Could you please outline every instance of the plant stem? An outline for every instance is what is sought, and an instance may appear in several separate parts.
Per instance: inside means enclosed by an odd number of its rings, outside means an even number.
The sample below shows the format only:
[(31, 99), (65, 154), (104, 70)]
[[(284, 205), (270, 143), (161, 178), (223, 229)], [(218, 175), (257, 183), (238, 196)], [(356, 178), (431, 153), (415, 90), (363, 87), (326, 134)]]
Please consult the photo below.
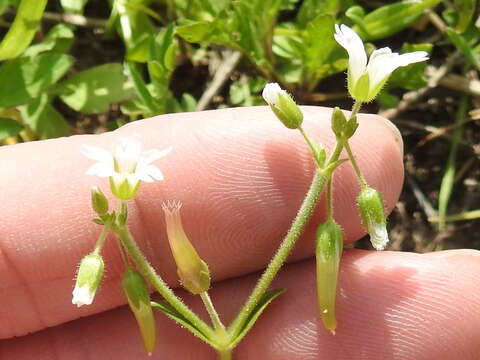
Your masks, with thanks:
[(214, 329), (218, 331), (222, 331), (225, 332), (225, 328), (219, 317), (218, 313), (217, 313), (215, 308), (207, 291), (200, 293), (200, 296), (211, 319)]
[(220, 360), (232, 360), (232, 349), (228, 349), (224, 350), (217, 350), (218, 358)]
[(117, 235), (128, 251), (130, 255), (134, 260), (143, 274), (164, 299), (208, 337), (213, 339), (215, 336), (214, 331), (175, 295), (165, 282), (160, 277), (152, 266), (147, 261), (125, 225), (115, 227), (114, 230)]
[(333, 218), (333, 177), (334, 175), (332, 173), (332, 177), (328, 180), (327, 185), (327, 199), (326, 203), (327, 209), (327, 220), (332, 220)]
[(317, 152), (315, 146), (311, 140), (307, 135), (301, 126), (297, 128), (298, 129), (304, 138), (309, 147), (315, 161), (320, 168), (322, 164), (318, 164), (317, 161)]
[(350, 118), (352, 118), (357, 115), (362, 105), (362, 102), (357, 100), (355, 100), (354, 104), (351, 111)]
[(98, 255), (99, 255), (105, 243), (107, 235), (110, 229), (110, 224), (104, 224), (103, 228), (95, 245), (93, 252), (94, 253)]
[[(243, 306), (240, 312), (228, 327), (229, 334), (237, 334), (247, 318), (267, 289), (286, 260), (311, 217), (320, 195), (331, 174), (322, 170), (317, 169), (311, 185), (303, 202), (295, 218), (291, 227), (277, 251), (257, 283), (253, 291)], [(337, 161), (342, 147), (338, 144), (329, 162)]]
[(343, 145), (347, 152), (348, 153), (349, 159), (362, 187), (366, 187), (367, 183), (362, 174), (355, 157), (353, 153), (349, 144), (348, 140), (345, 140)]

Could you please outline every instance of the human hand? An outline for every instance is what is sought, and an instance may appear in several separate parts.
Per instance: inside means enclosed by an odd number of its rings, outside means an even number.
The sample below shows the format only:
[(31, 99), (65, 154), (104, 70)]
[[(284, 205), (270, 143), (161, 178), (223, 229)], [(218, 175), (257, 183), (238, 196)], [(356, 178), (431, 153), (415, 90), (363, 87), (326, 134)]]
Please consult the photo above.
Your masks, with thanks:
[[(182, 218), (190, 239), (210, 268), (214, 283), (211, 295), (223, 319), (228, 323), (242, 305), (258, 276), (257, 272), (266, 265), (288, 228), (311, 180), (313, 168), (311, 157), (300, 135), (283, 127), (267, 107), (257, 107), (168, 115), (130, 124), (115, 132), (102, 135), (74, 137), (0, 148), (0, 339), (0, 359), (146, 359), (135, 321), (125, 304), (120, 283), (123, 268), (115, 243), (108, 241), (105, 249), (106, 273), (93, 305), (78, 309), (70, 303), (74, 274), (79, 260), (90, 251), (98, 235), (99, 227), (88, 220), (95, 216), (90, 207), (90, 187), (103, 181), (83, 174), (91, 163), (80, 152), (82, 143), (107, 147), (119, 138), (138, 133), (146, 148), (174, 146), (173, 151), (158, 163), (165, 175), (166, 181), (143, 185), (131, 208), (131, 228), (147, 256), (165, 280), (173, 286), (178, 284), (175, 267), (166, 238), (161, 203), (168, 199), (182, 200)], [(420, 254), (347, 250), (342, 258), (337, 305), (338, 328), (335, 337), (323, 329), (316, 304), (315, 271), (313, 257), (314, 230), (321, 218), (321, 203), (318, 212), (273, 286), (288, 290), (272, 303), (234, 353), (236, 359), (306, 360), (311, 359), (478, 359), (480, 326), (479, 252), (464, 250)], [(401, 140), (387, 123), (374, 116), (360, 116), (360, 127), (351, 142), (367, 181), (382, 193), (388, 208), (392, 208), (401, 189), (403, 174)], [(152, 358), (167, 359), (212, 359), (216, 356), (210, 348), (158, 313), (158, 347)], [(349, 165), (343, 165), (335, 174), (335, 219), (344, 227), (346, 242), (352, 242), (364, 234), (354, 203), (358, 188), (356, 179)], [(333, 143), (327, 108), (304, 107), (306, 130), (328, 146)], [(180, 290), (179, 294), (198, 312), (203, 312), (197, 299)]]

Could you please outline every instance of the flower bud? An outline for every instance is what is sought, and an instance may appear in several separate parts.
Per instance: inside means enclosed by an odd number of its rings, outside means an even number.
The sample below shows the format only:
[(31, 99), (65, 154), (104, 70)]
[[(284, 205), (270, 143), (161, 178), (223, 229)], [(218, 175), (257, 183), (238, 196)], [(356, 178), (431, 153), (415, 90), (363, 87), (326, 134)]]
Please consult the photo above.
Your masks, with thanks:
[(336, 107), (333, 110), (332, 114), (331, 121), (332, 130), (337, 137), (343, 137), (347, 123), (347, 120), (343, 112), (340, 108)]
[(122, 280), (122, 285), (124, 293), (128, 301), (131, 310), (135, 317), (141, 333), (145, 349), (150, 355), (156, 347), (156, 329), (155, 320), (151, 306), (149, 289), (142, 275), (136, 269), (128, 269), (125, 273)]
[(93, 301), (96, 292), (103, 276), (104, 268), (104, 262), (102, 257), (95, 253), (91, 253), (83, 258), (80, 264), (77, 275), (76, 284), (73, 293), (72, 303), (77, 305), (79, 307), (83, 305), (90, 305)]
[(316, 239), (316, 253), (317, 297), (321, 318), (325, 328), (329, 330), (333, 333), (337, 325), (335, 307), (339, 266), (343, 248), (343, 232), (340, 226), (332, 220), (328, 220), (317, 228)]
[(165, 215), (168, 238), (171, 250), (177, 266), (177, 273), (184, 288), (194, 294), (198, 294), (208, 290), (210, 286), (210, 276), (207, 264), (201, 259), (185, 233), (182, 225), (180, 212), (181, 206), (181, 202), (167, 202), (162, 205)]
[(373, 246), (377, 250), (383, 250), (389, 241), (388, 234), (386, 227), (386, 217), (383, 199), (380, 193), (376, 190), (370, 187), (366, 187), (361, 190), (357, 200), (359, 209), (363, 224), (367, 230), (370, 236), (370, 240)]
[(108, 200), (99, 187), (95, 186), (94, 185), (91, 189), (91, 199), (92, 207), (97, 214), (101, 217), (107, 213), (109, 207)]
[(292, 129), (296, 129), (301, 126), (303, 119), (303, 114), (298, 106), (294, 101), (291, 96), (276, 83), (268, 83), (265, 87), (262, 93), (263, 98), (270, 106), (272, 110), (280, 121), (288, 128)]

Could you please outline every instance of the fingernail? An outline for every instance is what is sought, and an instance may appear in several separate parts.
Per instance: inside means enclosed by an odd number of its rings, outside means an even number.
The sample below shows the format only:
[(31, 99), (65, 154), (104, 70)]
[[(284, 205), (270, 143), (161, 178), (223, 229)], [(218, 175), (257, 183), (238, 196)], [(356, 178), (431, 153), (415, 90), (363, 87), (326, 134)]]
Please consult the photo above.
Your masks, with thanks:
[(386, 118), (379, 116), (379, 119), (385, 126), (393, 136), (396, 143), (403, 157), (404, 151), (404, 145), (402, 136), (399, 130), (394, 123), (389, 120)]

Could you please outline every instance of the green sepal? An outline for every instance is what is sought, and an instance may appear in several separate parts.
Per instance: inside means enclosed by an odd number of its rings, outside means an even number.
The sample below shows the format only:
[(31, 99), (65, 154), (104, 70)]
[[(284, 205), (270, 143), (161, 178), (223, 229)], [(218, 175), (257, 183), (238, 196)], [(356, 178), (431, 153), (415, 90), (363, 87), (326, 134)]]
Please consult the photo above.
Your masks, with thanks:
[(168, 303), (163, 301), (159, 302), (152, 301), (151, 304), (153, 308), (158, 310), (165, 314), (165, 315), (190, 331), (194, 335), (206, 343), (214, 348), (217, 348), (217, 344), (199, 329), (172, 306)]
[(108, 200), (99, 187), (95, 186), (91, 188), (91, 202), (93, 210), (101, 217), (107, 213), (109, 208), (109, 205)]
[(296, 129), (300, 127), (303, 121), (303, 114), (298, 106), (290, 96), (284, 92), (284, 94), (278, 94), (278, 105), (271, 105), (271, 109), (287, 128)]
[(312, 142), (314, 149), (314, 154), (315, 160), (319, 168), (323, 168), (325, 164), (327, 154), (323, 144), (312, 141)]
[(239, 328), (237, 334), (232, 334), (232, 339), (229, 345), (233, 348), (242, 340), (253, 326), (258, 319), (261, 314), (272, 301), (278, 296), (286, 290), (284, 289), (277, 289), (275, 290), (266, 291), (263, 295), (259, 300), (256, 306), (249, 312), (248, 317), (244, 320), (243, 324)]
[(93, 222), (99, 225), (105, 225), (105, 223), (102, 219), (98, 218), (96, 218), (92, 219)]
[(353, 136), (359, 126), (356, 115), (348, 120), (345, 127), (344, 134), (345, 138), (348, 139)]
[(345, 131), (347, 123), (347, 120), (343, 112), (337, 107), (336, 106), (333, 110), (331, 120), (331, 124), (332, 130), (337, 137), (343, 137), (343, 135)]

